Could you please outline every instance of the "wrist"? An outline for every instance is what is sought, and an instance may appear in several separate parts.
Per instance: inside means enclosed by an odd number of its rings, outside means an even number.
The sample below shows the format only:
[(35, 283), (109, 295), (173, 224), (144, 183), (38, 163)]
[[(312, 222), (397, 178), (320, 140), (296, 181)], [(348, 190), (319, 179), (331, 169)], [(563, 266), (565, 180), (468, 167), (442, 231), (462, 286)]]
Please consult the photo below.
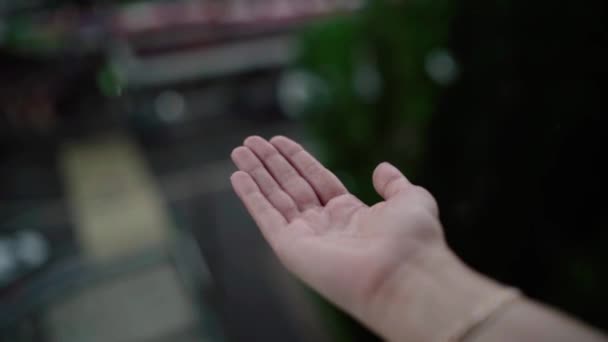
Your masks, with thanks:
[(390, 340), (433, 341), (444, 338), (470, 314), (490, 298), (503, 291), (505, 287), (475, 272), (462, 263), (448, 248), (442, 245), (429, 250), (414, 262), (402, 265), (381, 288), (369, 304), (363, 315), (363, 319), (373, 329), (383, 337)]

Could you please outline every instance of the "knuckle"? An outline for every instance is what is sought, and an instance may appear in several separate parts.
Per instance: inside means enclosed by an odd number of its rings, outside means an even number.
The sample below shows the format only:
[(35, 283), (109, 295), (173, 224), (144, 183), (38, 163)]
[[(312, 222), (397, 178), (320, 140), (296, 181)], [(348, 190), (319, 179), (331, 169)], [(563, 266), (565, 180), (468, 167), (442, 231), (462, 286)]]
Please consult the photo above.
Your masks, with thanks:
[(417, 193), (417, 195), (428, 209), (436, 216), (438, 215), (439, 211), (438, 205), (436, 200), (432, 194), (426, 189), (425, 188), (420, 186), (416, 186), (415, 188)]
[(435, 240), (442, 236), (442, 230), (440, 225), (434, 214), (425, 207), (421, 206), (414, 206), (406, 213), (409, 224), (409, 232), (416, 240), (425, 241)]
[(396, 193), (400, 186), (402, 181), (403, 181), (403, 177), (399, 175), (392, 175), (386, 182), (383, 189), (383, 192), (388, 195), (392, 195), (392, 194)]

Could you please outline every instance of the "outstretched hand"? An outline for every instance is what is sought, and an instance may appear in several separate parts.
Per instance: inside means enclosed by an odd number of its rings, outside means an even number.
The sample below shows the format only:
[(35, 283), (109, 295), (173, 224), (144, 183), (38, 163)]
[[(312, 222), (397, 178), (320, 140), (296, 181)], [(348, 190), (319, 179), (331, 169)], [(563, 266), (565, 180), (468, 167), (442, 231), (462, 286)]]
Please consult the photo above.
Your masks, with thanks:
[(435, 200), (426, 190), (411, 183), (392, 165), (383, 162), (376, 168), (372, 178), (375, 189), (386, 200), (370, 207), (348, 192), (339, 179), (299, 145), (288, 138), (279, 136), (267, 141), (255, 135), (245, 140), (244, 145), (233, 150), (232, 158), (239, 169), (231, 178), (234, 189), (284, 265), (304, 281), (338, 305), (357, 316), (369, 315), (378, 296), (390, 290), (392, 279), (415, 271), (433, 251), (445, 248)]
[[(445, 245), (435, 200), (427, 191), (409, 182), (399, 170), (387, 163), (380, 164), (373, 173), (372, 180), (374, 187), (385, 200), (370, 207), (348, 192), (336, 176), (324, 167), (298, 144), (285, 137), (276, 137), (268, 141), (258, 137), (250, 137), (231, 154), (239, 170), (231, 178), (234, 189), (253, 217), (267, 240), (285, 266), (316, 290), (386, 339), (397, 341), (459, 341), (471, 338), (481, 341), (606, 341), (605, 337), (597, 331), (527, 300), (520, 300), (517, 293), (480, 275), (467, 267)], [(485, 323), (490, 316), (494, 318), (493, 324)]]

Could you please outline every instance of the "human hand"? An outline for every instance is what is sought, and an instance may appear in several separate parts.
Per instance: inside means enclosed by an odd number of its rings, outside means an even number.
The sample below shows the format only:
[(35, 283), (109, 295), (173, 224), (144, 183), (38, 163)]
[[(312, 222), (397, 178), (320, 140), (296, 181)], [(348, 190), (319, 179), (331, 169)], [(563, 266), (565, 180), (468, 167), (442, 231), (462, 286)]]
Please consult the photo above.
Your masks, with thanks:
[(285, 266), (312, 287), (341, 307), (360, 317), (370, 314), (378, 297), (391, 288), (393, 279), (402, 278), (405, 274), (419, 272), (434, 255), (447, 255), (435, 200), (426, 190), (411, 183), (394, 167), (387, 163), (379, 164), (372, 177), (374, 186), (385, 201), (369, 207), (348, 192), (338, 178), (295, 142), (285, 137), (275, 137), (269, 142), (259, 137), (251, 137), (232, 152), (232, 158), (239, 169), (231, 178), (235, 190), (260, 228), (264, 236)]
[[(451, 252), (445, 243), (435, 200), (426, 190), (411, 183), (395, 168), (387, 163), (380, 164), (372, 175), (373, 186), (385, 200), (370, 207), (351, 195), (335, 175), (325, 168), (298, 144), (285, 137), (275, 137), (269, 142), (259, 137), (250, 137), (231, 154), (239, 170), (231, 178), (234, 189), (260, 228), (264, 236), (286, 267), (327, 298), (357, 318), (384, 338), (397, 341), (459, 341), (465, 340), (502, 341), (520, 340), (524, 341), (557, 340), (604, 341), (605, 337), (592, 329), (527, 300), (519, 300), (501, 315), (495, 313), (518, 297), (516, 293), (478, 274), (467, 267)], [(495, 321), (479, 331), (473, 330), (494, 314)], [(470, 331), (478, 332), (470, 339)]]

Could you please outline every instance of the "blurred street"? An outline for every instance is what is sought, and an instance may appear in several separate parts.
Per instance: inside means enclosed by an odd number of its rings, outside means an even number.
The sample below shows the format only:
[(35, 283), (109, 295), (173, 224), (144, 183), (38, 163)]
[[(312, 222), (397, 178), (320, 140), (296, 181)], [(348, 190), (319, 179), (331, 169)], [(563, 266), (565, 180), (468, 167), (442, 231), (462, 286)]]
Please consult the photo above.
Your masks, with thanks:
[[(164, 241), (167, 237), (151, 237), (149, 225), (143, 232), (121, 230), (120, 223), (130, 216), (139, 217), (152, 215), (153, 220), (145, 219), (144, 224), (154, 223), (161, 216), (170, 215), (175, 223), (169, 223), (169, 229), (183, 230), (195, 237), (202, 264), (195, 264), (206, 278), (210, 298), (204, 298), (208, 305), (213, 305), (223, 328), (221, 332), (231, 340), (259, 339), (264, 340), (322, 340), (324, 333), (320, 322), (314, 316), (314, 310), (302, 288), (285, 272), (272, 255), (252, 221), (235, 197), (229, 184), (229, 177), (234, 168), (229, 158), (231, 150), (247, 135), (256, 134), (267, 136), (286, 134), (298, 137), (301, 131), (296, 124), (281, 119), (271, 124), (239, 119), (227, 119), (221, 124), (222, 130), (206, 131), (173, 141), (169, 140), (159, 144), (147, 144), (118, 132), (104, 132), (99, 136), (78, 139), (57, 147), (57, 159), (43, 155), (19, 156), (16, 167), (5, 165), (4, 172), (12, 178), (20, 174), (20, 184), (12, 184), (2, 188), (14, 191), (3, 193), (4, 199), (19, 197), (19, 201), (11, 201), (14, 207), (3, 207), (4, 217), (13, 218), (28, 212), (27, 218), (40, 221), (30, 223), (52, 233), (52, 239), (71, 246), (55, 250), (71, 258), (70, 249), (75, 253), (109, 254), (120, 253), (115, 246), (127, 236), (134, 241), (125, 246), (132, 249), (151, 240)], [(86, 235), (87, 218), (78, 217), (84, 214), (78, 210), (105, 210), (93, 208), (71, 207), (68, 189), (73, 182), (85, 182), (84, 187), (94, 185), (104, 191), (117, 191), (119, 196), (133, 199), (116, 218), (102, 218), (100, 224), (105, 236), (87, 236), (83, 245), (82, 234)], [(141, 159), (139, 180), (148, 177), (152, 183), (143, 185), (144, 197), (134, 196), (124, 189), (107, 190), (107, 186), (120, 186), (120, 174), (105, 174), (95, 167), (95, 158), (103, 158), (98, 162), (108, 166), (129, 164), (129, 158)], [(133, 286), (111, 300), (117, 303), (131, 300), (141, 288)], [(61, 156), (66, 154), (69, 149), (73, 158), (83, 157), (72, 161), (74, 170), (67, 170), (59, 165)], [(150, 212), (140, 201), (161, 201), (153, 208), (167, 213)], [(112, 149), (132, 149), (129, 154), (121, 156), (120, 151), (106, 152), (109, 144)], [(44, 174), (46, 187), (31, 187), (40, 181), (39, 174)], [(156, 319), (175, 316), (175, 311), (168, 310)], [(185, 332), (175, 331), (165, 338), (169, 341)], [(55, 169), (56, 173), (52, 175), (45, 174), (47, 169)], [(60, 315), (78, 315), (63, 311)], [(69, 177), (89, 177), (89, 179), (74, 179)], [(70, 310), (82, 310), (77, 305)], [(87, 194), (95, 193), (88, 188)], [(58, 261), (64, 256), (56, 255)], [(184, 329), (193, 329), (189, 324)], [(57, 235), (61, 230), (65, 236)], [(97, 329), (104, 326), (99, 323)]]
[(229, 154), (246, 136), (284, 134), (301, 137), (302, 125), (284, 116), (279, 90), (284, 68), (293, 60), (294, 30), (312, 19), (346, 9), (345, 4), (325, 4), (307, 6), (273, 3), (199, 1), (147, 2), (111, 6), (66, 4), (54, 7), (42, 1), (28, 5), (16, 3), (2, 7), (7, 29), (1, 44), (0, 66), (6, 76), (2, 83), (0, 133), (0, 341), (175, 341), (258, 340), (327, 341), (327, 330), (318, 316), (314, 297), (280, 266), (232, 191), (228, 180), (234, 169)]

